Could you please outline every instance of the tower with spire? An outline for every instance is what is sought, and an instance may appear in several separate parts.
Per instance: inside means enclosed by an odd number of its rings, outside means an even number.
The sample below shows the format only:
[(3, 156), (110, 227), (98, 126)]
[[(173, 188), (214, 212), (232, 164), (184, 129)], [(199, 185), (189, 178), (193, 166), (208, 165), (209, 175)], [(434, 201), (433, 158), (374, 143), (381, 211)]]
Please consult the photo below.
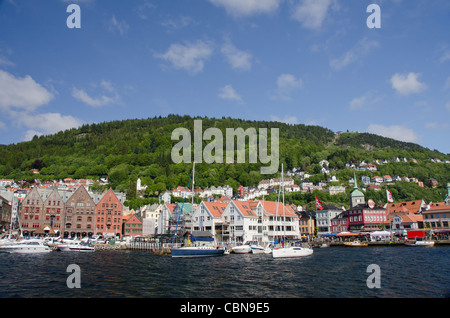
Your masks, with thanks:
[(350, 197), (350, 208), (352, 208), (358, 205), (359, 204), (365, 204), (365, 197), (364, 195), (358, 187), (356, 177), (356, 173), (354, 173), (354, 190), (351, 192)]

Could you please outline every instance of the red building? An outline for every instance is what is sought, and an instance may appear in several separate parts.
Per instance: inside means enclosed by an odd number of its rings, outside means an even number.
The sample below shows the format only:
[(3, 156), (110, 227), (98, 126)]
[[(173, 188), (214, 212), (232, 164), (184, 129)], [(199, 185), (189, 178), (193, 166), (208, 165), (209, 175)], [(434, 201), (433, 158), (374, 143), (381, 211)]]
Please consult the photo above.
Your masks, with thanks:
[(103, 196), (96, 206), (96, 234), (100, 234), (104, 236), (121, 236), (122, 232), (123, 207), (121, 202), (117, 197), (112, 189), (109, 189)]
[(366, 204), (359, 204), (347, 210), (348, 214), (348, 230), (356, 232), (371, 231), (375, 231), (389, 226), (389, 220), (387, 211), (385, 208), (378, 206), (373, 206), (373, 208)]
[(132, 215), (125, 216), (123, 219), (123, 235), (126, 236), (135, 236), (142, 235), (143, 229), (143, 222), (134, 214), (130, 214)]

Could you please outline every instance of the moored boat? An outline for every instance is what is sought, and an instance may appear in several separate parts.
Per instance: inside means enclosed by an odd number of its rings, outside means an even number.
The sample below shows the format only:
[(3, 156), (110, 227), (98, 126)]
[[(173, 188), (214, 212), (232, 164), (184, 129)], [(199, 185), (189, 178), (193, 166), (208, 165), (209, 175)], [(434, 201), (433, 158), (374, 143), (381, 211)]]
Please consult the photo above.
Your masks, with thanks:
[(313, 250), (314, 249), (297, 246), (290, 246), (292, 247), (288, 247), (274, 248), (272, 252), (273, 258), (285, 258), (302, 257), (309, 256), (313, 254)]
[(52, 251), (50, 247), (46, 245), (40, 240), (22, 240), (24, 241), (19, 241), (14, 243), (2, 245), (0, 248), (0, 252), (11, 253), (48, 253)]
[(67, 242), (63, 244), (61, 244), (57, 246), (58, 250), (65, 252), (72, 251), (80, 251), (84, 252), (89, 251), (95, 251), (95, 249), (90, 243), (79, 241), (70, 241), (72, 242)]
[(358, 240), (353, 240), (355, 241), (348, 242), (344, 242), (344, 246), (355, 247), (363, 247), (368, 246), (368, 243), (362, 242)]
[(248, 244), (242, 244), (244, 245), (240, 245), (232, 247), (231, 252), (233, 253), (240, 254), (244, 254), (251, 253), (252, 251), (252, 249), (250, 245)]
[(221, 248), (216, 248), (208, 246), (198, 246), (196, 247), (187, 247), (175, 248), (171, 249), (171, 253), (172, 257), (200, 257), (219, 256), (224, 255), (225, 250)]
[(435, 242), (433, 241), (431, 241), (417, 240), (413, 241), (407, 240), (405, 243), (406, 246), (421, 247), (431, 247), (435, 245)]

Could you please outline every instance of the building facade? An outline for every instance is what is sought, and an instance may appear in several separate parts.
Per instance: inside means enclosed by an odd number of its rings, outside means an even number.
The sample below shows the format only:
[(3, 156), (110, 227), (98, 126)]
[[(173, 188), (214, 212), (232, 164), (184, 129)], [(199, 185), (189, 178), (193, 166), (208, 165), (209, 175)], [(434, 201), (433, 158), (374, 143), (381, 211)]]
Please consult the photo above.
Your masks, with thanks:
[(65, 237), (84, 237), (86, 236), (91, 237), (95, 234), (96, 222), (96, 205), (84, 186), (80, 186), (67, 201), (65, 205), (65, 218), (63, 223), (64, 225), (62, 231)]

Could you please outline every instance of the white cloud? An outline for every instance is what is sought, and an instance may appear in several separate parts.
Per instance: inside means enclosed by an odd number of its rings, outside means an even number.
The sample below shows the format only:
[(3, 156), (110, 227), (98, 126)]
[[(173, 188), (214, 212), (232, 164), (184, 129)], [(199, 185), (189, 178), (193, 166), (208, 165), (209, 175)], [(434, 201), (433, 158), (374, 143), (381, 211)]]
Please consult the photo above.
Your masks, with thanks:
[(53, 94), (36, 82), (28, 75), (23, 78), (18, 78), (7, 72), (0, 70), (0, 110), (7, 111), (14, 109), (20, 109), (30, 111), (32, 111), (43, 105), (47, 104), (54, 98)]
[(403, 75), (396, 73), (391, 78), (391, 82), (392, 86), (396, 91), (402, 95), (409, 95), (414, 93), (418, 93), (426, 89), (426, 84), (419, 82), (418, 78), (421, 74), (411, 72), (407, 75)]
[(368, 108), (368, 106), (372, 105), (380, 101), (383, 97), (379, 95), (376, 91), (368, 91), (362, 96), (354, 98), (349, 104), (349, 109), (352, 110), (359, 110)]
[(233, 69), (242, 70), (249, 70), (252, 65), (251, 61), (253, 57), (250, 53), (245, 52), (238, 49), (233, 45), (229, 39), (226, 39), (225, 44), (221, 47), (221, 52), (226, 58), (228, 62), (232, 67)]
[(80, 89), (74, 88), (73, 88), (72, 92), (72, 96), (77, 99), (90, 106), (95, 107), (99, 107), (114, 103), (118, 100), (118, 96), (116, 94), (114, 97), (110, 97), (105, 95), (101, 95), (100, 97), (95, 98), (90, 96), (86, 91)]
[(299, 123), (297, 117), (295, 116), (286, 115), (284, 118), (281, 118), (275, 115), (271, 115), (270, 118), (271, 121), (281, 122), (283, 123), (290, 124), (294, 125)]
[(25, 136), (25, 140), (30, 140), (36, 135), (45, 135), (52, 134), (72, 128), (76, 128), (80, 127), (83, 123), (82, 121), (72, 116), (65, 116), (58, 113), (32, 114), (26, 113), (22, 113), (15, 116), (18, 124), (29, 128)]
[(178, 18), (169, 18), (161, 23), (161, 25), (167, 29), (167, 31), (173, 31), (181, 29), (187, 27), (196, 22), (191, 17), (185, 16), (181, 16)]
[(369, 53), (372, 49), (377, 48), (379, 44), (377, 41), (369, 40), (365, 37), (358, 42), (355, 46), (340, 57), (331, 60), (330, 65), (334, 70), (339, 70), (345, 67), (354, 62), (359, 58)]
[(203, 70), (204, 66), (204, 62), (209, 59), (213, 52), (213, 49), (211, 45), (202, 41), (198, 41), (194, 43), (178, 44), (172, 44), (169, 48), (167, 52), (163, 54), (154, 54), (154, 57), (170, 62), (174, 68), (179, 69), (184, 69), (193, 73), (196, 73)]
[(303, 81), (301, 79), (297, 79), (294, 75), (290, 74), (281, 74), (277, 79), (277, 88), (274, 95), (272, 97), (273, 99), (277, 99), (285, 101), (289, 101), (292, 100), (291, 95), (295, 90), (301, 89), (303, 85)]
[(371, 133), (390, 138), (401, 141), (407, 142), (418, 143), (422, 138), (413, 131), (413, 130), (403, 126), (397, 125), (387, 126), (375, 124), (371, 124), (368, 128), (368, 132)]
[(223, 99), (233, 100), (241, 103), (243, 102), (242, 97), (238, 94), (237, 93), (231, 85), (226, 85), (226, 86), (220, 89), (220, 92), (218, 96)]
[(277, 10), (280, 4), (281, 0), (208, 0), (213, 4), (217, 6), (224, 7), (228, 14), (237, 17), (252, 16), (250, 15), (271, 13)]
[(334, 0), (301, 0), (299, 4), (297, 4), (291, 17), (300, 22), (303, 27), (308, 29), (315, 30), (319, 30), (322, 26), (325, 19), (330, 8), (337, 8), (337, 2)]
[(118, 21), (115, 16), (116, 15), (113, 15), (109, 22), (109, 29), (112, 31), (117, 31), (122, 35), (126, 34), (129, 28), (129, 25), (124, 21)]

